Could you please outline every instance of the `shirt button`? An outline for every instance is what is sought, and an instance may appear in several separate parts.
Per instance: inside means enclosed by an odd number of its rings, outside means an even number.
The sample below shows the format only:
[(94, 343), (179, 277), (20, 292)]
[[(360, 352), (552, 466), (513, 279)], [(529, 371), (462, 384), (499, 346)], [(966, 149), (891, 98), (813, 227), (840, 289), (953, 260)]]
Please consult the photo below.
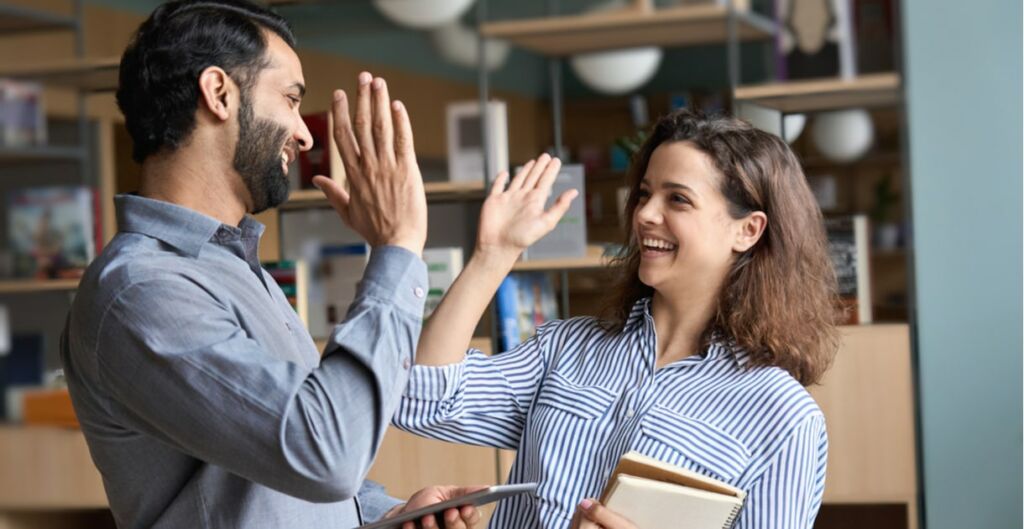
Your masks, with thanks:
[(419, 287), (415, 287), (414, 292), (415, 296), (418, 298), (423, 298), (424, 294), (424, 292), (423, 288)]
[(405, 359), (402, 364), (404, 369), (406, 369), (406, 370), (410, 368), (411, 363), (409, 359)]
[(631, 408), (627, 410), (626, 414), (627, 418), (631, 418), (635, 416), (635, 411)]

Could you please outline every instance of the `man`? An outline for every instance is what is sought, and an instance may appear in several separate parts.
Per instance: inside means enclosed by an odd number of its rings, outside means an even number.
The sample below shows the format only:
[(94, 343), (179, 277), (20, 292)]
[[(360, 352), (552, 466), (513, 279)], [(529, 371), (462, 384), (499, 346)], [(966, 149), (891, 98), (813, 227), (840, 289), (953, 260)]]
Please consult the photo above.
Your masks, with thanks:
[[(407, 113), (400, 103), (391, 104), (384, 81), (361, 73), (354, 131), (345, 93), (336, 91), (333, 109), (351, 187), (348, 193), (328, 178), (317, 178), (348, 224), (374, 247), (346, 322), (334, 329), (322, 356), (256, 255), (263, 226), (247, 215), (280, 205), (287, 197), (287, 166), (312, 140), (298, 112), (305, 86), (291, 31), (280, 16), (243, 0), (185, 0), (160, 5), (139, 29), (121, 60), (118, 98), (142, 173), (139, 195), (116, 197), (119, 233), (86, 272), (66, 325), (60, 350), (73, 402), (119, 527), (345, 528), (465, 493), (453, 487), (425, 488), (404, 506), (364, 480), (406, 380), (420, 328), (427, 272), (420, 256), (426, 236), (426, 205)], [(463, 528), (480, 520), (477, 511), (469, 507), (444, 513), (446, 527)]]

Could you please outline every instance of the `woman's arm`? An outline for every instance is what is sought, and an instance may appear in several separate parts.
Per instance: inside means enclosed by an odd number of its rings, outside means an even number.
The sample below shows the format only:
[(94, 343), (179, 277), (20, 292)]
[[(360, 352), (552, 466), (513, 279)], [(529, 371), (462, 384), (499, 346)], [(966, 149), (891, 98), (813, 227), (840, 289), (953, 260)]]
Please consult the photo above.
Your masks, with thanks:
[(482, 208), (476, 248), (470, 259), (426, 324), (418, 342), (416, 364), (431, 366), (445, 365), (460, 362), (469, 346), (473, 331), (498, 287), (524, 249), (551, 231), (567, 210), (577, 190), (564, 192), (546, 212), (544, 206), (561, 166), (560, 160), (544, 154), (524, 166), (505, 189), (508, 174), (504, 172), (498, 175)]

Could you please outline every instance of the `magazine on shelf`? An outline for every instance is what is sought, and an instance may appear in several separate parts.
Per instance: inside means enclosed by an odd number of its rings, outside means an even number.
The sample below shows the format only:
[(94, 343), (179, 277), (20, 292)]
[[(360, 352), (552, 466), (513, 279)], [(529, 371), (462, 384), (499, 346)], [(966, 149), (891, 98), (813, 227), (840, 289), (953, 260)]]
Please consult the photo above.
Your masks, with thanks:
[(14, 276), (47, 279), (78, 277), (96, 254), (97, 242), (97, 226), (95, 220), (95, 194), (92, 189), (82, 186), (65, 186), (19, 189), (8, 193), (8, 235)]
[(498, 290), (495, 301), (497, 310), (499, 331), (499, 352), (507, 351), (533, 336), (540, 325), (558, 317), (558, 308), (553, 286), (549, 276), (542, 272), (518, 272), (511, 274), (504, 279)]

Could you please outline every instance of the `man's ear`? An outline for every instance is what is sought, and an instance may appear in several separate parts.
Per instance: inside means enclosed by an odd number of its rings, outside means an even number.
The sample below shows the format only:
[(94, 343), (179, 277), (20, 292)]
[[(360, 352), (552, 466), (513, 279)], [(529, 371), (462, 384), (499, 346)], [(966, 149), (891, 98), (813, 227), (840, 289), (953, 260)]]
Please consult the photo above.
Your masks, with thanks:
[(746, 216), (745, 218), (737, 220), (739, 224), (733, 248), (736, 253), (742, 253), (748, 250), (756, 244), (763, 234), (767, 226), (768, 219), (765, 213), (760, 211), (755, 211)]
[(203, 70), (199, 77), (200, 99), (200, 107), (205, 109), (222, 121), (228, 120), (230, 116), (229, 107), (230, 96), (235, 87), (234, 82), (222, 68), (215, 66), (210, 66)]

